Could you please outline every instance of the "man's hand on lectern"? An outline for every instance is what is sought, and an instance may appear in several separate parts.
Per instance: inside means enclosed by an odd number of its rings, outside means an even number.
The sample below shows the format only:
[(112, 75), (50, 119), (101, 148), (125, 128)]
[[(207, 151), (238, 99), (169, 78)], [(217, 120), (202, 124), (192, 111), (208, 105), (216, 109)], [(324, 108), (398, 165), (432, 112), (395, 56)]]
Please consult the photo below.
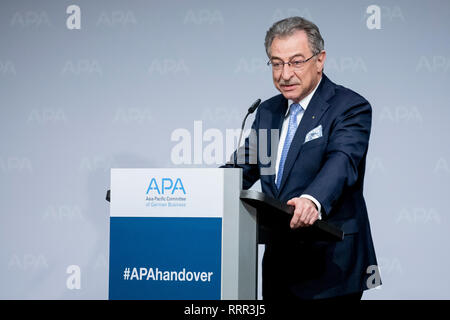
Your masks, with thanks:
[(297, 197), (289, 200), (287, 204), (295, 207), (294, 214), (291, 220), (290, 225), (291, 229), (295, 229), (300, 227), (304, 227), (311, 226), (319, 218), (319, 214), (316, 206), (313, 201), (309, 200), (310, 199)]

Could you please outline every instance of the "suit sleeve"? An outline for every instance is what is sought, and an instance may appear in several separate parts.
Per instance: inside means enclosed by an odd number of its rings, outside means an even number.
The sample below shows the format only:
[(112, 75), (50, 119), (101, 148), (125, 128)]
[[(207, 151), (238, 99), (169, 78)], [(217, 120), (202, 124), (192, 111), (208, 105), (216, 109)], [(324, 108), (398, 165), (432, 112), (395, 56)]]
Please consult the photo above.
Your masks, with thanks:
[(316, 177), (303, 193), (311, 195), (317, 199), (322, 205), (322, 212), (328, 215), (347, 187), (353, 186), (358, 180), (360, 174), (358, 169), (360, 162), (367, 152), (371, 126), (372, 110), (370, 104), (366, 101), (361, 101), (348, 108), (336, 118), (334, 125), (330, 132), (324, 163), (321, 168)]
[(245, 140), (244, 144), (240, 147), (232, 154), (230, 160), (224, 165), (219, 168), (233, 168), (234, 160), (236, 156), (237, 161), (236, 168), (243, 168), (243, 189), (246, 190), (252, 187), (252, 186), (260, 177), (260, 173), (258, 165), (258, 157), (257, 150), (258, 138), (257, 134), (259, 126), (259, 122), (260, 114), (258, 109), (256, 114), (255, 119), (252, 125), (250, 134)]

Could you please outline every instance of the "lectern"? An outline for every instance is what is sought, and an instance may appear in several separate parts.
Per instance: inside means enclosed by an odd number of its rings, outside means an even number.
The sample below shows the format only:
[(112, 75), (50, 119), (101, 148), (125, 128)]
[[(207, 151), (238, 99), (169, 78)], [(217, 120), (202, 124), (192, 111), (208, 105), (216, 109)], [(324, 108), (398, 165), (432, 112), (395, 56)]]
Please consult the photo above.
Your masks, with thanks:
[(316, 221), (312, 227), (289, 230), (289, 224), (294, 208), (256, 191), (242, 190), (242, 170), (233, 168), (203, 169), (111, 169), (111, 189), (107, 194), (107, 199), (110, 203), (110, 234), (109, 299), (121, 299), (194, 300), (239, 299), (256, 300), (257, 254), (257, 242), (265, 243), (266, 235), (290, 237), (295, 241), (342, 241), (345, 233), (324, 221)]
[(242, 188), (242, 169), (203, 169), (157, 168), (153, 169), (111, 169), (109, 288), (109, 299), (189, 299), (256, 299), (257, 265), (257, 230), (255, 209), (240, 201), (240, 192)]

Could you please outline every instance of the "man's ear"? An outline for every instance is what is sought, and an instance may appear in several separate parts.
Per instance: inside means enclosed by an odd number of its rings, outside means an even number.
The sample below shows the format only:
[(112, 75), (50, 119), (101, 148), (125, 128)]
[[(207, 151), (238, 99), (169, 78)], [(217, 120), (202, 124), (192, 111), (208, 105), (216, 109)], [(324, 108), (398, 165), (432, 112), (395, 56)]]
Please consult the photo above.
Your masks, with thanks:
[(322, 72), (324, 68), (324, 63), (326, 58), (326, 54), (325, 50), (322, 50), (317, 56), (316, 62), (317, 72)]

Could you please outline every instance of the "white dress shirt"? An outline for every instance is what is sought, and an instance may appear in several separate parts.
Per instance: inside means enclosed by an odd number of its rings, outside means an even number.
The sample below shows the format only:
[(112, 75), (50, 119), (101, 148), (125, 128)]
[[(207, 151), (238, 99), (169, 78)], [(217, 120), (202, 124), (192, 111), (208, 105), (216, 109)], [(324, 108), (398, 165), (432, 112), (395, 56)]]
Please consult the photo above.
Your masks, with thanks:
[[(276, 182), (277, 178), (281, 156), (288, 129), (290, 116), (290, 108), (293, 102), (292, 100), (288, 100), (288, 106), (282, 126), (281, 130), (276, 162), (275, 180)], [(314, 94), (322, 79), (320, 79), (318, 83), (311, 93), (301, 100), (299, 103), (306, 112), (306, 110)], [(319, 219), (321, 219), (321, 204), (313, 196), (306, 194), (302, 194), (300, 197), (309, 199), (315, 203), (318, 209), (319, 215)], [(302, 112), (297, 115), (297, 128), (302, 118), (304, 113), (304, 112)]]

